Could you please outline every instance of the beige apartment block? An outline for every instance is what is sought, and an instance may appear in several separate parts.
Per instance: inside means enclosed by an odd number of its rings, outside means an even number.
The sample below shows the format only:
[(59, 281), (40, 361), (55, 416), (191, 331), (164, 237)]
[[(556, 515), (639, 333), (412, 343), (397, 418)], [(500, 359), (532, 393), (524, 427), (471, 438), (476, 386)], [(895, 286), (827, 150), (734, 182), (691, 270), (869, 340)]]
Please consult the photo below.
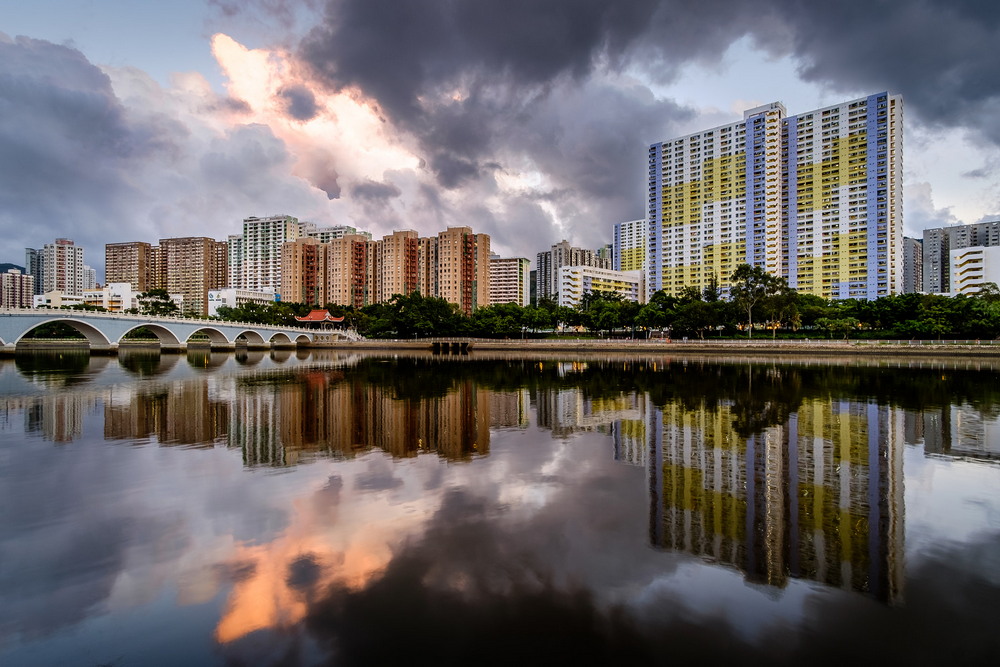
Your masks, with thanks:
[(489, 305), (489, 279), (490, 237), (485, 234), (474, 234), (470, 227), (451, 227), (437, 235), (437, 296), (457, 305), (462, 312), (469, 314), (478, 307)]
[(9, 269), (6, 273), (0, 274), (0, 308), (33, 308), (34, 292), (34, 276), (23, 274), (18, 269)]
[(322, 246), (320, 261), (323, 279), (322, 283), (323, 303), (332, 303), (360, 308), (369, 303), (370, 285), (368, 279), (369, 273), (370, 241), (365, 235), (346, 235), (332, 240)]
[(153, 262), (153, 246), (146, 242), (135, 241), (105, 244), (105, 283), (129, 283), (133, 291), (144, 292), (152, 288)]
[(184, 311), (198, 315), (206, 315), (208, 311), (208, 291), (225, 287), (227, 272), (225, 265), (219, 266), (219, 257), (225, 257), (225, 252), (219, 249), (220, 242), (206, 237), (184, 237), (180, 238), (161, 239), (159, 247), (160, 262), (164, 277), (164, 288), (169, 294), (183, 294)]
[(283, 244), (281, 254), (281, 283), (279, 293), (283, 301), (316, 305), (321, 304), (321, 287), (320, 257), (323, 245), (317, 238), (303, 237)]
[(418, 289), (418, 275), (419, 239), (416, 231), (408, 230), (404, 231), (396, 231), (376, 243), (375, 289), (374, 302), (388, 302), (396, 294), (410, 294)]

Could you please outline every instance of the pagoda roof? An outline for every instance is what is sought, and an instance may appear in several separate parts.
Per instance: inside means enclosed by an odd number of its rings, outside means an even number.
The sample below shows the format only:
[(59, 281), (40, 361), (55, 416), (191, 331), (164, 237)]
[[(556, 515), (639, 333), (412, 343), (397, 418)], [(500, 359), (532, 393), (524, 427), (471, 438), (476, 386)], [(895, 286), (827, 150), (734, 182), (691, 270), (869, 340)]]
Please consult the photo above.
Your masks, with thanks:
[(339, 323), (344, 321), (345, 317), (334, 317), (329, 314), (328, 310), (324, 309), (314, 309), (307, 315), (303, 317), (296, 316), (295, 319), (300, 322), (328, 322)]

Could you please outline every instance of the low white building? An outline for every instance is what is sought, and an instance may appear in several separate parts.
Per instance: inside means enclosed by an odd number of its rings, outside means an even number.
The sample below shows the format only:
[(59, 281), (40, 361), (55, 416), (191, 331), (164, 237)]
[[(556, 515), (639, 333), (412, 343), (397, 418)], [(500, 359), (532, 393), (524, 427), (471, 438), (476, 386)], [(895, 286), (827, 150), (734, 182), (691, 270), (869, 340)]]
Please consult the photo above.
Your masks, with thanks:
[(595, 291), (619, 293), (625, 300), (641, 303), (646, 303), (645, 277), (643, 271), (617, 271), (589, 266), (564, 266), (559, 269), (558, 304), (562, 306), (575, 307), (581, 302), (585, 293)]
[(977, 246), (950, 250), (950, 259), (951, 295), (963, 294), (968, 295), (978, 293), (986, 283), (992, 283), (1000, 285), (1000, 246)]
[(138, 308), (136, 294), (131, 287), (131, 283), (110, 283), (100, 288), (86, 289), (82, 291), (83, 302), (87, 305), (101, 307), (110, 312), (120, 312), (130, 309)]
[(79, 294), (77, 295), (67, 294), (60, 290), (51, 290), (40, 295), (33, 296), (33, 308), (59, 308), (66, 306), (82, 305), (84, 302), (84, 297)]
[(224, 289), (208, 291), (208, 317), (217, 317), (219, 306), (235, 308), (247, 303), (257, 303), (262, 305), (277, 301), (277, 295), (273, 290), (257, 291), (235, 288), (224, 288)]

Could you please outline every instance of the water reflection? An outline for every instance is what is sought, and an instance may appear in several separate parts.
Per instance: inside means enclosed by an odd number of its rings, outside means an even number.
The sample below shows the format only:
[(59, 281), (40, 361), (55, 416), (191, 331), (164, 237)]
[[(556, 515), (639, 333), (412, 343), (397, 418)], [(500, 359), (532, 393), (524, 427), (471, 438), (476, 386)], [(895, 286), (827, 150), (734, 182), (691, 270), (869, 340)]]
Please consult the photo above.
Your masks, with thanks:
[[(782, 588), (790, 577), (803, 578), (872, 595), (882, 601), (896, 601), (902, 589), (903, 517), (902, 459), (903, 410), (850, 400), (812, 399), (788, 415), (782, 423), (745, 435), (745, 412), (735, 410), (736, 403), (692, 410), (676, 403), (657, 408), (652, 415), (653, 433), (650, 487), (652, 492), (651, 539), (654, 545), (678, 549), (739, 568), (751, 580)], [(771, 410), (761, 401), (761, 413)]]
[[(293, 638), (309, 635), (313, 651), (358, 663), (393, 657), (385, 633), (446, 662), (471, 655), (438, 633), (448, 622), (479, 646), (498, 646), (497, 659), (515, 659), (503, 637), (530, 637), (545, 627), (536, 657), (650, 661), (725, 646), (756, 658), (787, 646), (785, 659), (822, 656), (822, 645), (849, 636), (884, 641), (900, 623), (946, 616), (968, 625), (996, 601), (1000, 509), (994, 499), (1000, 400), (994, 371), (913, 367), (904, 375), (881, 368), (633, 359), (601, 360), (347, 357), (274, 359), (261, 352), (252, 366), (240, 355), (121, 359), (87, 363), (78, 382), (39, 363), (0, 367), (29, 386), (61, 376), (60, 392), (0, 394), (0, 428), (8, 447), (0, 461), (0, 502), (10, 509), (0, 523), (0, 658), (6, 641), (69, 630), (86, 636), (83, 619), (107, 613), (120, 623), (151, 600), (177, 597), (179, 606), (156, 619), (163, 628), (199, 612), (207, 618), (186, 646), (216, 642), (228, 662), (320, 662)], [(918, 475), (919, 494), (903, 483), (907, 458), (938, 473)], [(60, 594), (60, 621), (49, 614), (42, 601)], [(929, 479), (955, 486), (932, 497)], [(939, 504), (948, 516), (927, 518)], [(223, 661), (200, 654), (193, 662)]]

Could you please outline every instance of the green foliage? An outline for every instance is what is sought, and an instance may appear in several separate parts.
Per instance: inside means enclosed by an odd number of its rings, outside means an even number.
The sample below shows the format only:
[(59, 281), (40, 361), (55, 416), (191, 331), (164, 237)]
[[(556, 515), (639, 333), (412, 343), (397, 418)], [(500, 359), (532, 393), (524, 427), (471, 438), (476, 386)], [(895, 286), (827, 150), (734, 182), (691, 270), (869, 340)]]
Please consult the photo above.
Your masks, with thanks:
[(252, 323), (273, 326), (297, 326), (296, 316), (302, 317), (308, 314), (313, 307), (306, 304), (287, 302), (271, 302), (264, 304), (249, 302), (236, 307), (220, 306), (217, 311), (217, 318), (221, 320)]
[(177, 305), (170, 297), (168, 293), (165, 289), (153, 289), (146, 292), (140, 293), (137, 298), (140, 314), (154, 316), (168, 316), (177, 315), (179, 310)]
[(788, 287), (785, 279), (773, 276), (761, 267), (747, 264), (740, 264), (731, 276), (732, 285), (731, 290), (732, 301), (746, 314), (747, 330), (748, 337), (752, 337), (753, 321), (753, 311), (766, 300), (778, 294)]

